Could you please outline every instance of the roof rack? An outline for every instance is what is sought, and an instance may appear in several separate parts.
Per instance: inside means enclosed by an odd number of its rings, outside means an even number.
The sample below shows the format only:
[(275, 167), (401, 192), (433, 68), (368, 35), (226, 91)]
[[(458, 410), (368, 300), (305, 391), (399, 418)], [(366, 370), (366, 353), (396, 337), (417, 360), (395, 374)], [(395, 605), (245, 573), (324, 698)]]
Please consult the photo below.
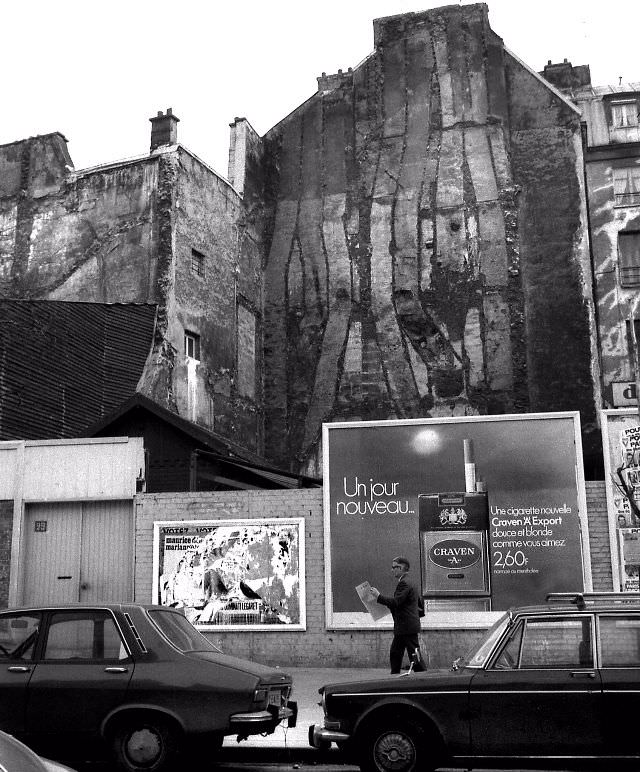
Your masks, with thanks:
[(588, 603), (593, 603), (599, 601), (608, 601), (634, 603), (640, 603), (640, 593), (622, 592), (574, 592), (549, 593), (546, 597), (546, 602), (563, 602), (573, 604), (580, 608), (585, 608)]

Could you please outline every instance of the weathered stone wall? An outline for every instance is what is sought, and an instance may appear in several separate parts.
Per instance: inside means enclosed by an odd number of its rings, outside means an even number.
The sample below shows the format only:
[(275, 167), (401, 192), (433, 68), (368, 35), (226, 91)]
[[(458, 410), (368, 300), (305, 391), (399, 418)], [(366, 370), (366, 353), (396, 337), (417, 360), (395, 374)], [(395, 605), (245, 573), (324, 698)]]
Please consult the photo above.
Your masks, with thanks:
[[(243, 202), (226, 182), (212, 173), (192, 156), (181, 150), (179, 163), (181, 172), (178, 178), (175, 236), (175, 328), (169, 331), (170, 338), (178, 341), (185, 329), (199, 334), (204, 344), (201, 361), (196, 370), (198, 392), (195, 412), (196, 420), (257, 453), (262, 446), (262, 389), (257, 389), (253, 396), (239, 390), (237, 374), (239, 346), (238, 304), (256, 319), (253, 364), (256, 375), (262, 366), (260, 328), (262, 296), (262, 277), (261, 252), (253, 231), (242, 224)], [(174, 392), (181, 415), (189, 416), (189, 374), (187, 365), (182, 357), (175, 365), (173, 373)], [(191, 269), (192, 248), (204, 255), (205, 264), (204, 275), (200, 276)], [(250, 352), (245, 342), (244, 354)]]
[[(578, 407), (589, 425), (594, 415), (587, 313), (588, 294), (580, 273), (580, 260), (589, 260), (583, 233), (584, 201), (580, 193), (579, 116), (534, 73), (506, 56), (501, 39), (489, 28), (485, 4), (442, 8), (375, 21), (375, 52), (355, 70), (318, 78), (318, 93), (266, 135), (277, 155), (278, 187), (265, 280), (265, 388), (269, 451), (274, 460), (317, 472), (322, 421), (464, 415)], [(557, 370), (550, 380), (543, 372), (543, 363), (549, 354)], [(540, 125), (527, 119), (540, 111), (544, 114)]]
[(0, 195), (0, 232), (4, 233), (0, 245), (0, 296), (5, 297), (112, 302), (154, 302), (156, 298), (154, 276), (153, 196), (156, 185), (157, 159), (126, 165), (107, 167), (93, 172), (75, 174), (69, 164), (64, 168), (66, 146), (59, 134), (27, 140), (0, 148), (0, 180), (6, 170), (9, 181), (15, 177), (19, 159), (22, 160), (18, 191), (13, 183), (6, 185)]
[[(243, 217), (245, 207), (236, 190), (203, 163), (180, 147), (160, 148), (148, 157), (77, 172), (73, 170), (62, 135), (52, 134), (0, 147), (0, 297), (101, 302), (156, 302), (157, 322), (153, 352), (138, 389), (166, 407), (232, 440), (237, 447), (260, 455), (263, 444), (261, 366), (262, 253), (254, 225)], [(240, 395), (237, 386), (237, 304), (241, 302), (244, 310), (255, 318), (254, 364), (254, 392)], [(200, 335), (201, 347), (200, 365), (185, 362), (184, 330)], [(192, 269), (192, 248), (205, 256), (204, 276), (199, 277)], [(243, 360), (245, 371), (252, 364)]]

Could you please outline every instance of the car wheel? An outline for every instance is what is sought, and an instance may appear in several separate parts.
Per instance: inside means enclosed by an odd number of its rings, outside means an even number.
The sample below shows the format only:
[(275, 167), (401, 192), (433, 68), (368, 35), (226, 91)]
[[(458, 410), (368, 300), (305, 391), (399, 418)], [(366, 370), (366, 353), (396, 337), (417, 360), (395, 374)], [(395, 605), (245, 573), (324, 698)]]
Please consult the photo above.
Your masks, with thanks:
[(399, 723), (391, 721), (377, 724), (369, 730), (360, 747), (360, 767), (365, 772), (425, 772), (435, 767), (429, 765), (425, 757), (425, 742), (424, 733), (418, 725), (410, 721)]
[(114, 756), (119, 768), (127, 772), (162, 772), (169, 769), (170, 765), (175, 761), (177, 750), (177, 740), (176, 733), (170, 725), (161, 719), (150, 717), (141, 716), (120, 725), (114, 734), (113, 743)]

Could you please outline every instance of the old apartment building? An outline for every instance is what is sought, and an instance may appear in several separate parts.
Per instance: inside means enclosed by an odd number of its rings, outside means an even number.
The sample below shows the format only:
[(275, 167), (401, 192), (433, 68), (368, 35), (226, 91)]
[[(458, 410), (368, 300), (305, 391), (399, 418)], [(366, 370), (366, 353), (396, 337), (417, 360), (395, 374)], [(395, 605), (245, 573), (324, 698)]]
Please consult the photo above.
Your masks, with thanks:
[[(178, 117), (168, 110), (153, 117), (148, 155), (76, 171), (61, 133), (32, 137), (0, 147), (0, 294), (1, 298), (158, 305), (153, 340), (136, 390), (166, 409), (278, 467), (319, 477), (321, 425), (326, 421), (580, 410), (587, 467), (597, 469), (599, 452), (596, 412), (601, 403), (579, 106), (510, 51), (491, 28), (486, 4), (447, 7), (375, 20), (372, 54), (355, 68), (320, 76), (310, 98), (260, 138), (243, 117), (233, 121), (227, 181), (178, 143)], [(0, 420), (0, 437), (12, 438)]]

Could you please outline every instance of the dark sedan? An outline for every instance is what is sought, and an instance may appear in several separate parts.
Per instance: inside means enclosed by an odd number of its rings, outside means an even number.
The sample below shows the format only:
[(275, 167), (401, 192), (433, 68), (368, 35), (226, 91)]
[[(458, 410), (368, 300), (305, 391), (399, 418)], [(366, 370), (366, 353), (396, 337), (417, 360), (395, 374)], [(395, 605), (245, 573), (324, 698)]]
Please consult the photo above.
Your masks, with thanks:
[(517, 609), (505, 613), (470, 654), (454, 663), (453, 669), (323, 686), (321, 690), (325, 725), (309, 727), (310, 745), (320, 748), (333, 741), (353, 753), (361, 767), (368, 772), (425, 772), (445, 765), (488, 768), (509, 766), (554, 765), (566, 768), (596, 761), (609, 767), (624, 761), (640, 767), (640, 744), (637, 738), (637, 724), (640, 713), (640, 595), (609, 593), (591, 594), (580, 593), (551, 596), (547, 605)]
[(223, 654), (191, 625), (179, 611), (165, 607), (130, 604), (101, 604), (94, 606), (56, 606), (7, 610), (0, 613), (0, 728), (26, 741), (30, 746), (67, 755), (73, 748), (109, 751), (119, 767), (127, 772), (158, 772), (170, 766), (180, 753), (193, 749), (213, 760), (226, 734), (245, 739), (251, 734), (272, 733), (282, 720), (294, 726), (298, 707), (291, 700), (292, 677), (279, 670)]

